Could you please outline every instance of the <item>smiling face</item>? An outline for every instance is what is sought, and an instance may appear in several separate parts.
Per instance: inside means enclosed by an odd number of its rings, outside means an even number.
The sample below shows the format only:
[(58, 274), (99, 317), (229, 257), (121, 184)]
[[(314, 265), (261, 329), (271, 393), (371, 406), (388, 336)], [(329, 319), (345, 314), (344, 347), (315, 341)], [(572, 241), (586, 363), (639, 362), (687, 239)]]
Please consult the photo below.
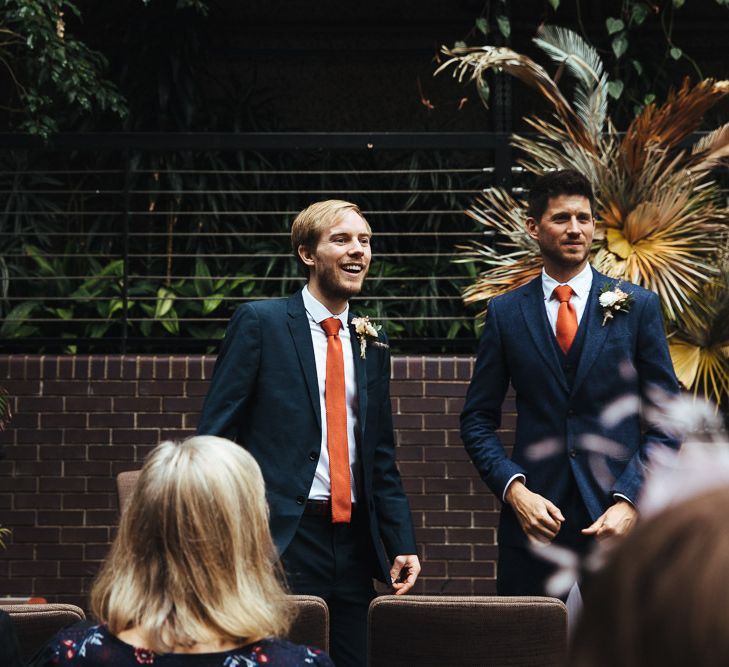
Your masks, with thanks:
[(370, 230), (363, 218), (353, 210), (347, 209), (327, 228), (322, 229), (318, 242), (312, 251), (303, 245), (298, 246), (298, 254), (302, 261), (309, 269), (308, 287), (312, 294), (316, 298), (334, 314), (339, 314), (344, 310), (349, 299), (360, 292), (371, 262)]
[(538, 243), (547, 274), (560, 282), (566, 282), (580, 272), (587, 265), (594, 232), (594, 221), (589, 199), (581, 195), (561, 195), (549, 198), (546, 209), (539, 222), (531, 217), (527, 218), (527, 232)]

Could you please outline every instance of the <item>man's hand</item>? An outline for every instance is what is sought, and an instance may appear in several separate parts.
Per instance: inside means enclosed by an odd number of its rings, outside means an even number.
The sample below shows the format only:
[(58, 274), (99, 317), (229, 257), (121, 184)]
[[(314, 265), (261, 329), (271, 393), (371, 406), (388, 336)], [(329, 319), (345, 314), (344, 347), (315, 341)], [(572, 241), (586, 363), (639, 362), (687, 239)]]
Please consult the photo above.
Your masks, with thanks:
[(527, 536), (542, 543), (552, 541), (558, 533), (565, 519), (560, 510), (552, 502), (538, 494), (529, 491), (521, 480), (514, 480), (509, 486), (505, 495), (505, 500), (514, 510), (522, 529)]
[(401, 595), (407, 593), (415, 583), (420, 572), (421, 568), (417, 555), (399, 555), (394, 559), (390, 574), (392, 585), (396, 595)]
[(593, 524), (581, 531), (584, 535), (593, 535), (599, 539), (616, 536), (621, 536), (627, 534), (637, 519), (637, 511), (633, 505), (625, 500), (618, 500), (615, 504), (611, 505)]

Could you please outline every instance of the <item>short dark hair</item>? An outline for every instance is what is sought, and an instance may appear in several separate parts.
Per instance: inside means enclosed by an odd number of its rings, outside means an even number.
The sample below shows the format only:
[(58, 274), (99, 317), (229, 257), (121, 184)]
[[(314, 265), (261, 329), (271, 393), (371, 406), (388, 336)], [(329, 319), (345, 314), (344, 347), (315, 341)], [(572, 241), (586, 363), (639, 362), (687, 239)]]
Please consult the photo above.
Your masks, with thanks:
[(539, 222), (547, 208), (549, 199), (563, 195), (578, 195), (586, 197), (589, 201), (591, 209), (594, 215), (595, 199), (592, 187), (588, 179), (578, 171), (571, 169), (565, 169), (546, 173), (537, 178), (529, 192), (528, 201), (528, 216)]

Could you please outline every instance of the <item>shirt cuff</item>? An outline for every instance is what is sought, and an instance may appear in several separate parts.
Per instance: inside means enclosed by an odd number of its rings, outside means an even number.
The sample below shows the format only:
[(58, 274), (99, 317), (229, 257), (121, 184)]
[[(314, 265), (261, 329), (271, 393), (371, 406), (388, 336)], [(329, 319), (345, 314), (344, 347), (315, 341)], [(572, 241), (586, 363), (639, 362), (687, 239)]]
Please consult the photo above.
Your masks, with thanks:
[(526, 480), (525, 474), (517, 473), (510, 478), (507, 483), (504, 489), (502, 496), (502, 502), (506, 503), (506, 493), (508, 489), (514, 480), (519, 479), (524, 484)]
[(631, 499), (624, 495), (620, 493), (613, 493), (613, 499), (616, 500), (621, 499), (619, 500), (624, 500), (630, 504), (631, 506), (635, 507), (635, 504)]

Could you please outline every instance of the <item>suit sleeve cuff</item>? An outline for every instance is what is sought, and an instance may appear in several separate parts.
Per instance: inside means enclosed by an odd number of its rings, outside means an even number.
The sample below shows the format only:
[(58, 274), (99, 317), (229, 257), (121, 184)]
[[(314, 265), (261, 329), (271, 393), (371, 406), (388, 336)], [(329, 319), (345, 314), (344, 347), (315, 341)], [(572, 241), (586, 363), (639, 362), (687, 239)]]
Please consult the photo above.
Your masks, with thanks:
[(630, 504), (631, 506), (635, 507), (635, 503), (631, 499), (624, 495), (620, 493), (613, 493), (613, 499), (617, 501), (618, 500), (624, 500)]
[(519, 479), (524, 484), (526, 480), (525, 474), (517, 473), (510, 478), (507, 483), (502, 494), (502, 502), (506, 504), (506, 494), (510, 486), (515, 480)]

